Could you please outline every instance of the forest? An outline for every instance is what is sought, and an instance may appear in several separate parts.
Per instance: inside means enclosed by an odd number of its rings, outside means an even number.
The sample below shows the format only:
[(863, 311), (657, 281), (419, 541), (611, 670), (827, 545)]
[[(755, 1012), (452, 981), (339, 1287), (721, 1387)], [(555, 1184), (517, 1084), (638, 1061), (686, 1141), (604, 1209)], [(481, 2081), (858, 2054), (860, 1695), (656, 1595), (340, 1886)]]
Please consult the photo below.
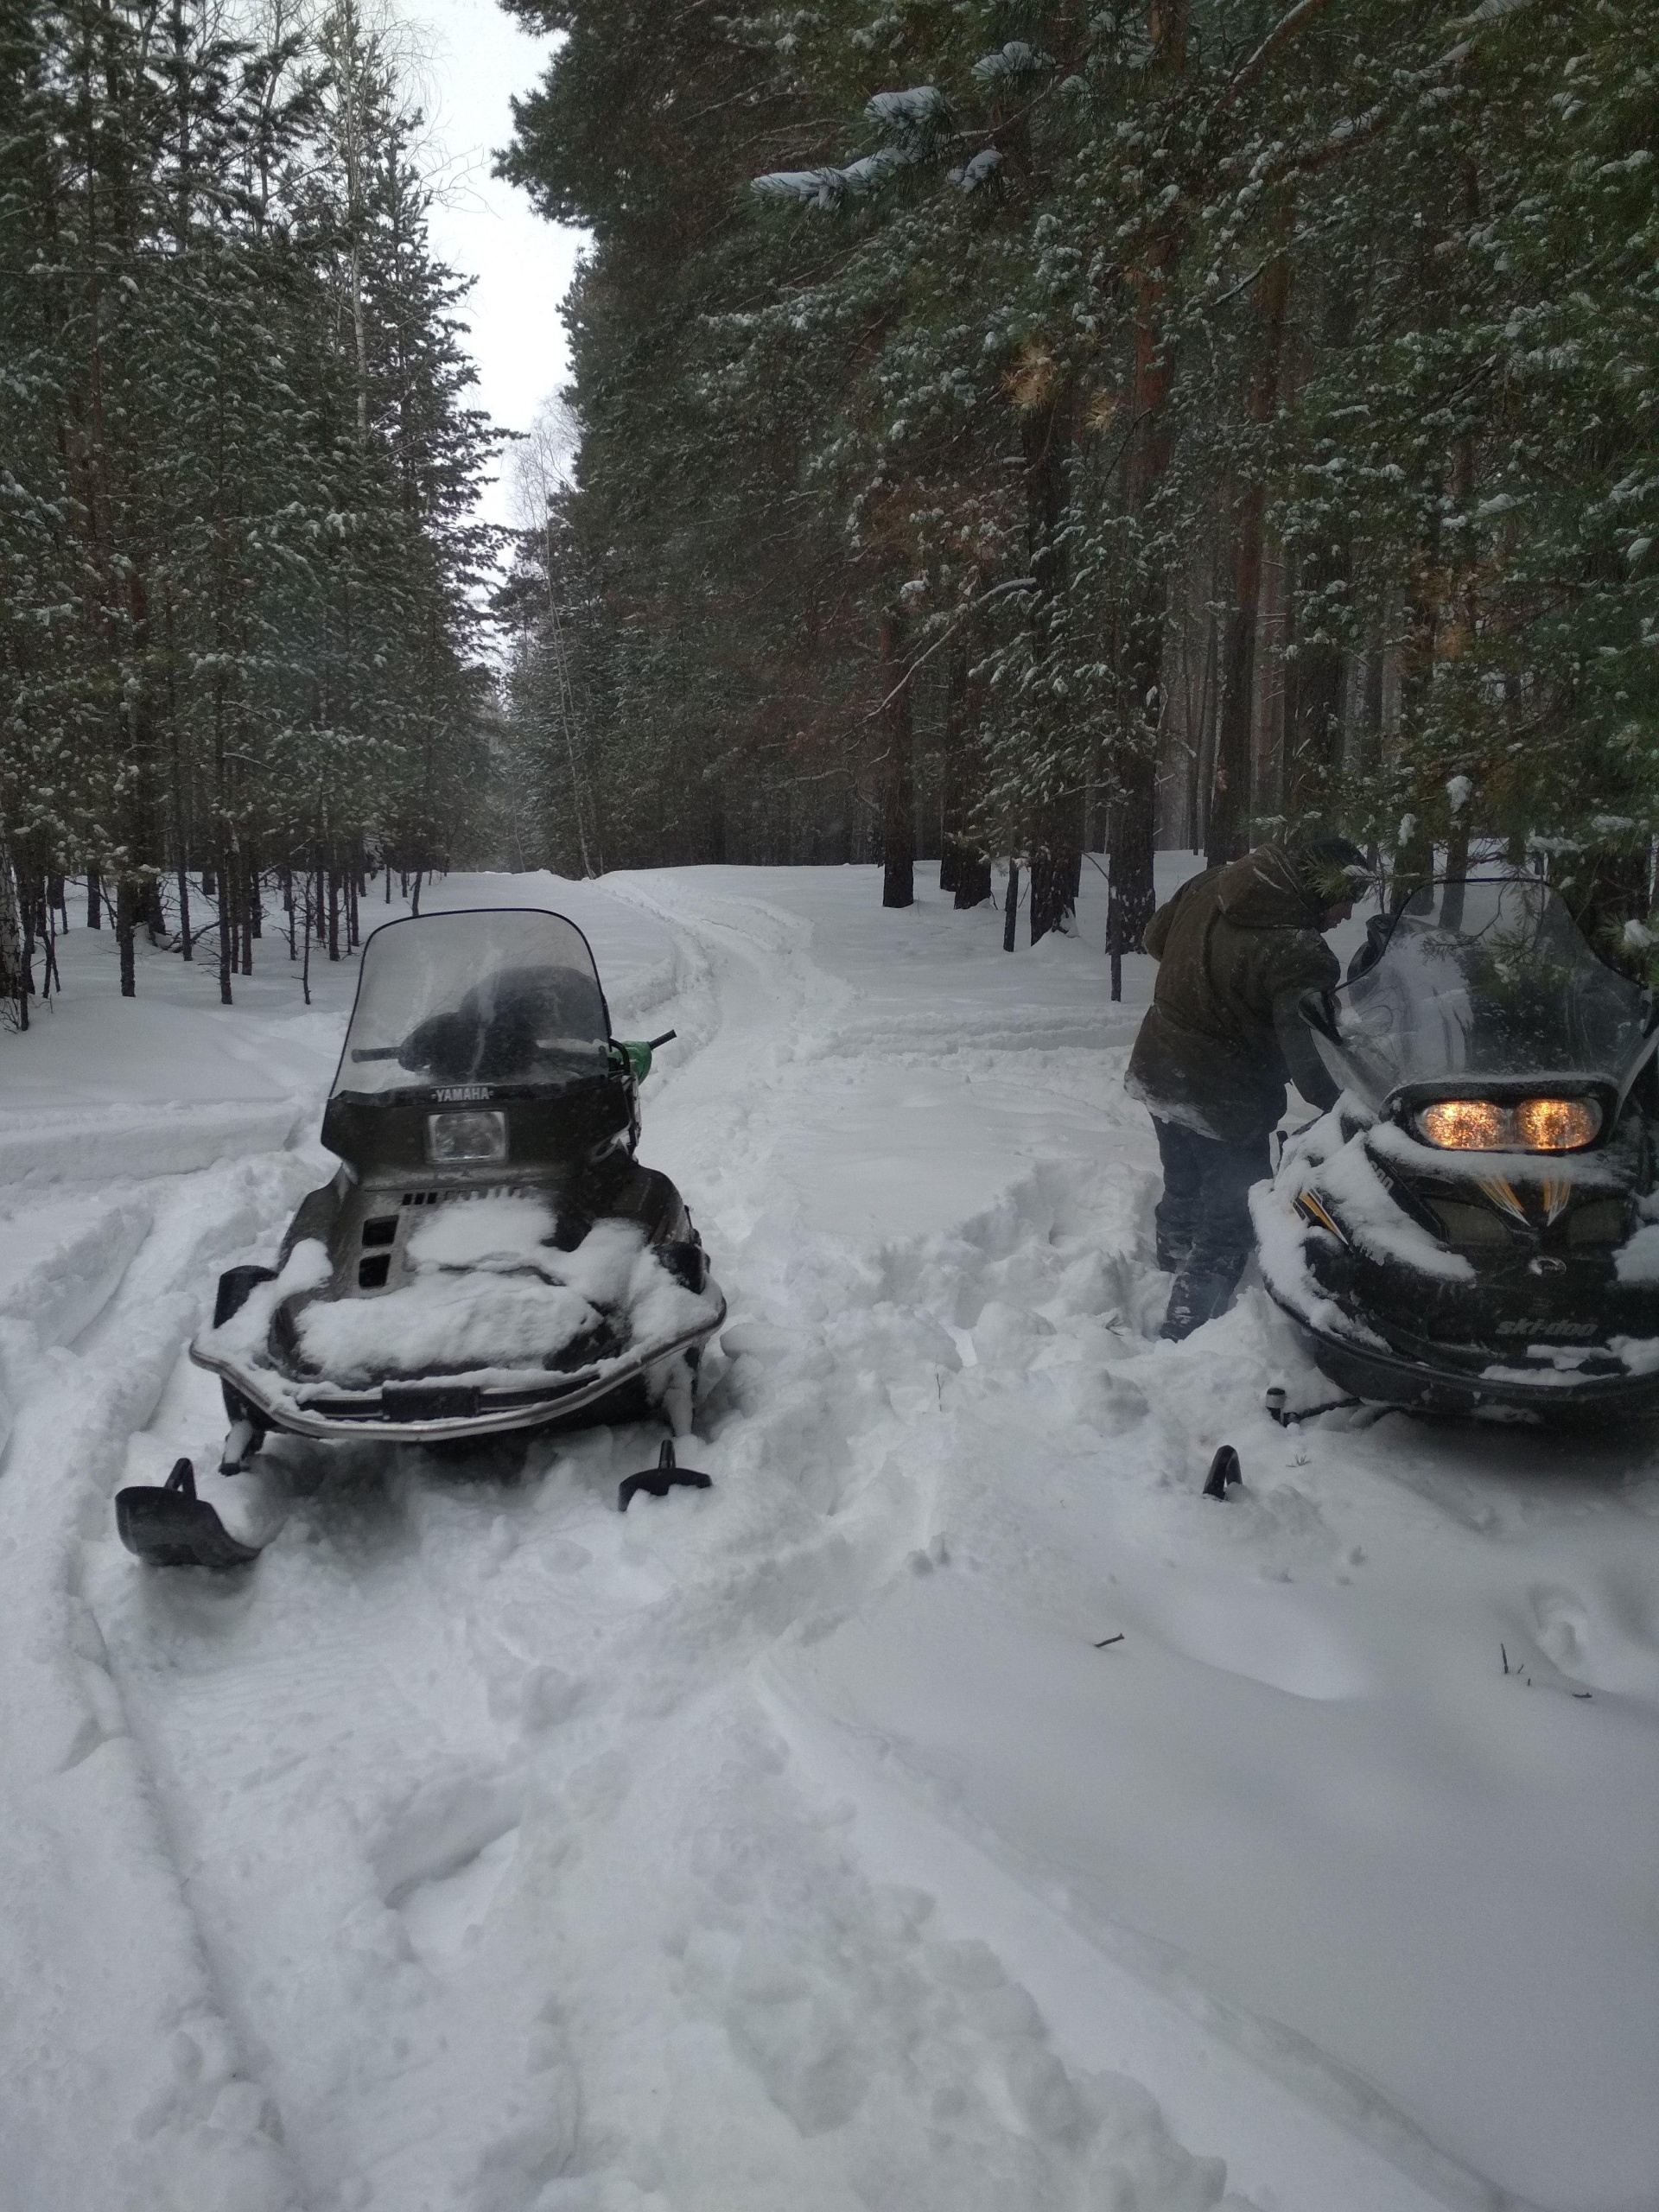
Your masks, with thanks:
[(885, 901), (905, 904), (923, 858), (966, 906), (1008, 880), (1033, 937), (1065, 923), (1084, 864), (1109, 874), (1109, 952), (1139, 944), (1160, 845), (1229, 857), (1274, 832), (1342, 830), (1397, 881), (1488, 840), (1548, 871), (1601, 928), (1651, 920), (1659, 807), (1659, 6), (1655, 0), (854, 0), (736, 13), (671, 0), (504, 0), (552, 47), (500, 163), (546, 219), (583, 229), (557, 435), (517, 448), (522, 529), (486, 529), (476, 500), (508, 441), (468, 400), (465, 284), (432, 253), (429, 164), (390, 16), (262, 0), (235, 19), (195, 0), (0, 0), (0, 998), (25, 1019), (73, 896), (130, 952), (136, 931), (218, 967), (227, 1000), (275, 893), (293, 947), (350, 948), (369, 878), (481, 861), (575, 873), (687, 862), (880, 862)]
[(421, 132), (385, 24), (366, 24), (352, 0), (307, 16), (270, 0), (239, 22), (189, 0), (7, 0), (0, 7), (0, 996), (26, 1023), (31, 995), (53, 988), (54, 930), (68, 922), (69, 876), (88, 925), (114, 931), (130, 994), (136, 932), (219, 968), (221, 998), (249, 971), (269, 893), (281, 893), (290, 947), (339, 954), (357, 940), (359, 901), (377, 865), (413, 878), (488, 842), (493, 682), (480, 645), (492, 536), (475, 518), (476, 490), (500, 440), (467, 398), (474, 374), (458, 321), (465, 289), (429, 251)]
[(1150, 911), (1154, 845), (1187, 845), (1221, 860), (1287, 827), (1344, 830), (1407, 874), (1491, 838), (1629, 918), (1650, 909), (1659, 634), (1659, 11), (1649, 0), (849, 0), (744, 12), (658, 0), (507, 0), (563, 42), (537, 95), (520, 104), (506, 167), (550, 219), (586, 226), (593, 241), (568, 303), (576, 460), (521, 542), (499, 611), (510, 635), (505, 726), (524, 840), (574, 868), (680, 862), (883, 861), (886, 899), (902, 904), (923, 855), (969, 905), (987, 894), (993, 857), (1023, 865), (1034, 934), (1063, 921), (1084, 853), (1109, 855), (1111, 950), (1135, 945)]

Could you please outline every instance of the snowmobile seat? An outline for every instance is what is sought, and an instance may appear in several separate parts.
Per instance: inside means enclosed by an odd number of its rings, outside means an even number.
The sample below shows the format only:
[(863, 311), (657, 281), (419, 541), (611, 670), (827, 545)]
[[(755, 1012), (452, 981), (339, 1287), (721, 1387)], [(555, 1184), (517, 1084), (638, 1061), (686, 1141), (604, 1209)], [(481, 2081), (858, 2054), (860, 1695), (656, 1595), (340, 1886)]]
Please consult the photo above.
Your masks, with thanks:
[(504, 969), (470, 988), (456, 1007), (428, 1017), (406, 1036), (397, 1053), (397, 1064), (410, 1072), (428, 1074), (437, 1083), (509, 1081), (526, 1076), (548, 1046), (587, 1050), (607, 1028), (597, 984), (575, 972), (535, 969)]

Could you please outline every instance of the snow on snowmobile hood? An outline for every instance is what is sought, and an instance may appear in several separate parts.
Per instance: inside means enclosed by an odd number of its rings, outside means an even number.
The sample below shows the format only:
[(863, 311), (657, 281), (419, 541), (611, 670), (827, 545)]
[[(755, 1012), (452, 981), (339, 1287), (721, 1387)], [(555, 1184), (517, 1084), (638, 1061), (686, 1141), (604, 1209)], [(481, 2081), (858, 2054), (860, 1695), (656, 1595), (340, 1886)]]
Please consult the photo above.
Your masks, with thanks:
[(1650, 995), (1596, 958), (1560, 898), (1535, 878), (1508, 877), (1429, 883), (1395, 917), (1378, 957), (1331, 995), (1332, 1034), (1315, 1029), (1315, 1046), (1333, 1077), (1381, 1114), (1404, 1093), (1457, 1081), (1478, 1090), (1551, 1081), (1604, 1085), (1621, 1101), (1653, 1048)]

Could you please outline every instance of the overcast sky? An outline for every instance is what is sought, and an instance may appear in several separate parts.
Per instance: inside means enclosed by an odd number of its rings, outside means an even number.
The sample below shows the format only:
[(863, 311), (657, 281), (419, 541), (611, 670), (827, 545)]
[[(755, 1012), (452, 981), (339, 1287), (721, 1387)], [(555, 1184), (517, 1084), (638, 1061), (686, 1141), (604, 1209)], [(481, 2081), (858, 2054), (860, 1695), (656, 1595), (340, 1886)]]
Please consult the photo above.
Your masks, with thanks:
[[(541, 220), (523, 192), (490, 175), (493, 151), (505, 146), (513, 130), (509, 99), (533, 88), (544, 68), (552, 41), (529, 35), (492, 0), (413, 0), (408, 10), (428, 60), (419, 75), (436, 146), (443, 156), (443, 202), (432, 210), (431, 235), (439, 258), (478, 280), (466, 311), (480, 378), (474, 400), (506, 428), (526, 429), (542, 400), (560, 389), (569, 372), (559, 302), (571, 279), (581, 236)], [(492, 486), (482, 503), (489, 520), (509, 522), (506, 484)]]

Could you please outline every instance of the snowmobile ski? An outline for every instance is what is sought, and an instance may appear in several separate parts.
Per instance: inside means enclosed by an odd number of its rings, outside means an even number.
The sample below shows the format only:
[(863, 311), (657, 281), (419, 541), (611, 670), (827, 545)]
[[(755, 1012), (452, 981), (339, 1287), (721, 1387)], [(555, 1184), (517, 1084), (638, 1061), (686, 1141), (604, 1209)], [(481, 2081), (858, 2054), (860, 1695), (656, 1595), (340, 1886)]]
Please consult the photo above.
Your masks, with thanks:
[(1287, 1391), (1281, 1386), (1272, 1386), (1265, 1393), (1265, 1408), (1270, 1419), (1279, 1427), (1287, 1427), (1332, 1411), (1355, 1408), (1366, 1402), (1357, 1396), (1345, 1395), (1304, 1407), (1288, 1406)]
[(641, 1491), (659, 1498), (664, 1497), (671, 1487), (678, 1486), (705, 1490), (712, 1487), (712, 1478), (706, 1473), (677, 1465), (673, 1442), (665, 1439), (661, 1445), (658, 1466), (627, 1477), (618, 1488), (618, 1510), (626, 1513), (633, 1497)]
[(125, 1547), (147, 1564), (160, 1567), (192, 1566), (222, 1570), (245, 1565), (258, 1557), (258, 1548), (247, 1545), (230, 1534), (214, 1507), (197, 1497), (193, 1461), (181, 1457), (163, 1485), (130, 1485), (118, 1491), (115, 1501), (118, 1530)]
[(1217, 1449), (1201, 1491), (1203, 1496), (1225, 1501), (1230, 1486), (1242, 1484), (1241, 1463), (1236, 1448), (1225, 1443)]

